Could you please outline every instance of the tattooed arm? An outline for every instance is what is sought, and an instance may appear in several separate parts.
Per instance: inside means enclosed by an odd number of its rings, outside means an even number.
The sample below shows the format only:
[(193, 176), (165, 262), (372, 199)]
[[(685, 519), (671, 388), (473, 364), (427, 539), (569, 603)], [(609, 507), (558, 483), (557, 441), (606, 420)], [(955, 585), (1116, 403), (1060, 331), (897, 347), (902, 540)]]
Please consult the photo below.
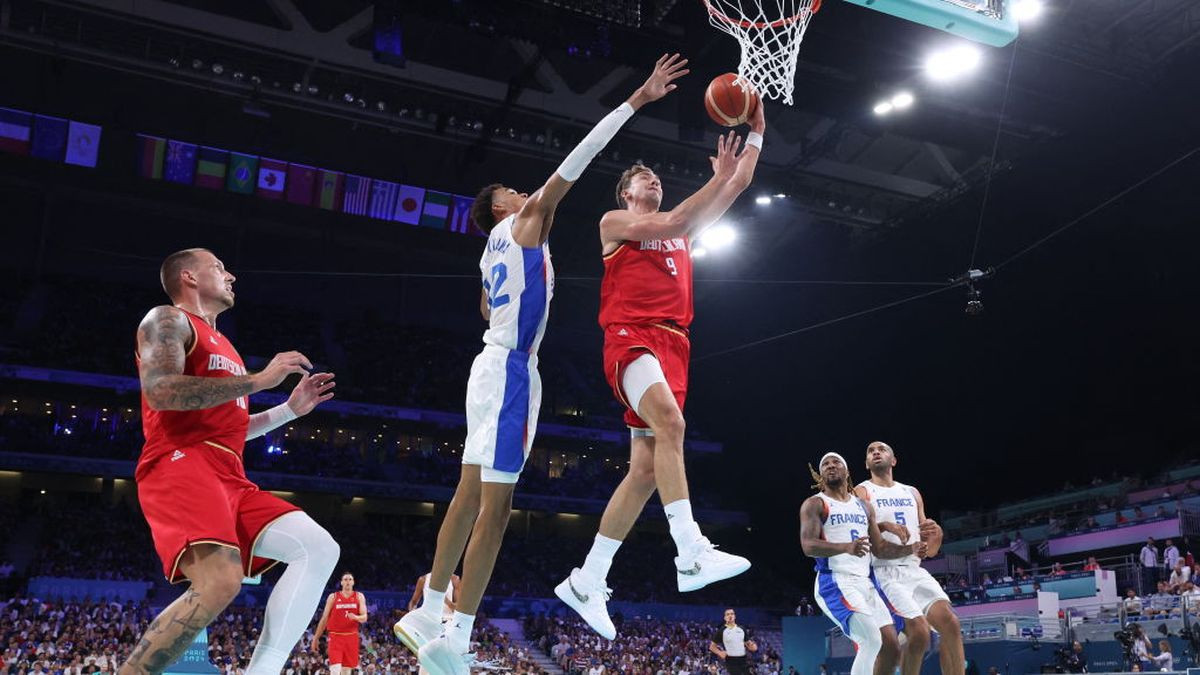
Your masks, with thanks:
[(912, 544), (898, 544), (883, 539), (876, 521), (874, 509), (869, 502), (862, 502), (868, 514), (868, 531), (873, 554), (879, 559), (895, 559), (913, 555), (924, 557), (927, 549), (927, 543), (918, 540)]
[(263, 371), (251, 375), (217, 378), (182, 375), (189, 342), (195, 339), (190, 323), (180, 310), (167, 306), (159, 306), (151, 310), (139, 325), (137, 337), (141, 387), (151, 408), (157, 410), (194, 410), (210, 408), (249, 394), (276, 386), (290, 373), (305, 373), (305, 368), (312, 368), (311, 363), (299, 352), (278, 353)]

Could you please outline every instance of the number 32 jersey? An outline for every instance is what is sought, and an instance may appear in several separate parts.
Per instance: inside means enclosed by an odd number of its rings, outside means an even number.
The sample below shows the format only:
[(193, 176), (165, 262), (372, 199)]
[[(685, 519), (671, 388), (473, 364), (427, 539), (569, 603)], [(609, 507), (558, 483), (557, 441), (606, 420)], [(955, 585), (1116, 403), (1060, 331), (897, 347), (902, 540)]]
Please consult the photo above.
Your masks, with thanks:
[(486, 248), (480, 260), (480, 269), (490, 311), (489, 326), (482, 337), (485, 344), (535, 355), (545, 332), (550, 303), (554, 288), (554, 273), (547, 244), (534, 248), (523, 248), (514, 241), (512, 231), (516, 216), (509, 216), (496, 225), (489, 236)]

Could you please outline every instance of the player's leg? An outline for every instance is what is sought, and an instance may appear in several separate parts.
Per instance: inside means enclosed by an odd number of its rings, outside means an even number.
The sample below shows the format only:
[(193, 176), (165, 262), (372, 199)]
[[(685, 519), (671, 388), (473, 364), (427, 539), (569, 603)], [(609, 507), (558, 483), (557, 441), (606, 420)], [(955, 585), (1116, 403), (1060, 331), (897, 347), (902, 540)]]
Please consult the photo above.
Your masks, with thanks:
[(452, 575), (462, 557), (480, 512), (481, 494), (480, 466), (476, 464), (462, 464), (460, 480), (440, 527), (431, 571), (425, 578), (421, 605), (401, 618), (393, 627), (394, 635), (415, 655), (425, 644), (442, 633), (442, 611)]
[(900, 665), (902, 675), (919, 675), (925, 654), (929, 647), (931, 640), (931, 636), (929, 624), (923, 616), (913, 618), (905, 618), (903, 633), (905, 637), (905, 643), (901, 652)]
[[(289, 655), (306, 630), (319, 603), (326, 585), (340, 557), (340, 547), (327, 531), (302, 511), (291, 511), (277, 518), (258, 533), (257, 542), (253, 547), (253, 556), (285, 563), (286, 569), (275, 584), (267, 601), (262, 630), (246, 671), (248, 675), (274, 675), (282, 671)], [(243, 503), (241, 516), (253, 520), (254, 512), (274, 507), (268, 501), (277, 499), (267, 493), (256, 493), (254, 503)]]
[(234, 548), (213, 544), (194, 544), (183, 553), (179, 563), (179, 571), (191, 582), (188, 589), (153, 620), (145, 634), (141, 636), (128, 659), (119, 670), (121, 675), (161, 673), (177, 661), (199, 633), (222, 611), (230, 604), (240, 591), (243, 574), (240, 553)]
[(877, 629), (880, 639), (880, 647), (873, 665), (873, 675), (893, 675), (899, 662), (900, 652), (900, 647), (897, 634), (894, 626), (890, 624)]
[(616, 631), (607, 610), (607, 575), (616, 551), (630, 531), (655, 489), (654, 474), (654, 437), (635, 430), (631, 440), (631, 456), (628, 472), (610, 498), (600, 522), (599, 531), (582, 567), (573, 569), (568, 577), (555, 588), (556, 595), (577, 612), (598, 633), (609, 640), (615, 638)]
[(929, 623), (939, 634), (940, 639), (939, 658), (942, 675), (962, 675), (965, 671), (965, 655), (960, 623), (948, 600), (939, 600), (931, 605), (926, 615)]

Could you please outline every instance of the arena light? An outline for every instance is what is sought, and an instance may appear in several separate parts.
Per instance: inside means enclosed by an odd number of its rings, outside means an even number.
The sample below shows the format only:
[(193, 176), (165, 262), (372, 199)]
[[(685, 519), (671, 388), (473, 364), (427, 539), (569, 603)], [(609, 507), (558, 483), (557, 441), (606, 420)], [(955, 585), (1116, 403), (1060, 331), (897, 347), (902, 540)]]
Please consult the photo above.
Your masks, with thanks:
[(708, 253), (707, 249), (702, 246), (697, 246), (692, 249), (692, 258), (704, 258)]
[(946, 49), (940, 50), (929, 55), (925, 62), (925, 72), (932, 80), (945, 82), (956, 79), (975, 71), (983, 58), (979, 49), (971, 45), (962, 44)]
[(1017, 0), (1012, 7), (1012, 11), (1019, 22), (1023, 23), (1036, 20), (1044, 12), (1044, 5), (1042, 0)]
[(894, 95), (890, 101), (894, 108), (898, 110), (906, 109), (914, 103), (915, 99), (911, 92), (903, 91)]
[(892, 112), (895, 106), (889, 101), (880, 101), (873, 108), (874, 115), (883, 116)]
[(724, 223), (718, 223), (703, 231), (700, 235), (700, 240), (706, 249), (717, 250), (730, 246), (737, 239), (737, 233), (735, 229), (729, 225)]
[(767, 206), (771, 204), (772, 200), (771, 196), (765, 195), (761, 195), (755, 198), (755, 204), (762, 206)]

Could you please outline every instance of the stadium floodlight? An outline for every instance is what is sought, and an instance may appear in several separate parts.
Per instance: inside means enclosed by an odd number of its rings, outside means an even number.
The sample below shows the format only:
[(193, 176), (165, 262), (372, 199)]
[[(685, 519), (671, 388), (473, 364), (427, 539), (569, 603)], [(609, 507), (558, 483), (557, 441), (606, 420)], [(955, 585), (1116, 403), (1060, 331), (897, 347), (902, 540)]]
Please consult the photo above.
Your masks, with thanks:
[(905, 109), (911, 106), (915, 100), (914, 96), (910, 92), (902, 91), (893, 96), (890, 101), (894, 108), (898, 110)]
[(697, 246), (692, 249), (692, 258), (702, 258), (706, 256), (708, 252), (707, 249), (702, 246)]
[(704, 247), (713, 250), (718, 250), (731, 245), (737, 239), (737, 231), (731, 226), (724, 223), (718, 223), (703, 231), (700, 235), (700, 240)]
[(981, 51), (972, 45), (961, 44), (954, 47), (937, 51), (929, 55), (925, 62), (925, 71), (930, 78), (936, 81), (950, 81), (970, 73), (977, 69), (982, 59)]
[(761, 195), (755, 198), (755, 202), (757, 205), (764, 206), (770, 205), (772, 201), (771, 197), (767, 195)]
[(895, 106), (889, 101), (881, 101), (876, 104), (873, 109), (874, 114), (878, 116), (883, 116), (892, 112)]
[(1018, 21), (1022, 23), (1036, 20), (1043, 12), (1044, 6), (1042, 0), (1018, 0), (1013, 5), (1012, 10)]

